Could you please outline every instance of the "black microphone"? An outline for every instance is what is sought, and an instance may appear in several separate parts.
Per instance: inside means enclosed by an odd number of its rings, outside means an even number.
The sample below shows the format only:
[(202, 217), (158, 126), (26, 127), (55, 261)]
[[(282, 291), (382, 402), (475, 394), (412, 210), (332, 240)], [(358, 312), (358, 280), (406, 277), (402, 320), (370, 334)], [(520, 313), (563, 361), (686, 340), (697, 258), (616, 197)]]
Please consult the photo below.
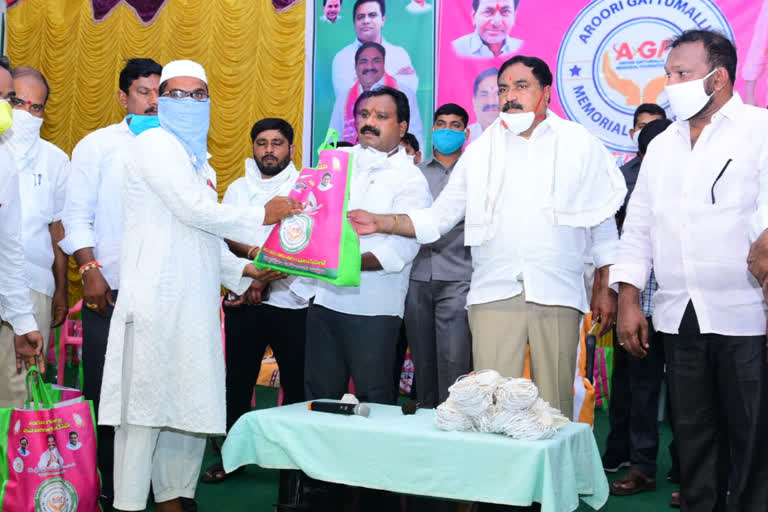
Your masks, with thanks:
[(308, 403), (308, 409), (313, 411), (345, 415), (357, 415), (365, 417), (368, 417), (370, 413), (370, 407), (366, 404), (360, 404), (326, 401), (314, 401)]

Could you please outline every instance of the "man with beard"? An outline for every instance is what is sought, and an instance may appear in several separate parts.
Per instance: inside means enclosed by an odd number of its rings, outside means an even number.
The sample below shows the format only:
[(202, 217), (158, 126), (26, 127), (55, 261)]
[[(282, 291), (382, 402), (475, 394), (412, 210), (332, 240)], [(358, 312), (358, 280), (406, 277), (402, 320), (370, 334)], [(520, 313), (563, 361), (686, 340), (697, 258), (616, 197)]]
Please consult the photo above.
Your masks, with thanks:
[[(24, 287), (32, 302), (37, 324), (43, 335), (43, 354), (46, 350), (51, 329), (63, 323), (68, 307), (67, 303), (66, 256), (55, 244), (63, 237), (63, 229), (60, 222), (64, 201), (66, 180), (69, 174), (69, 158), (61, 149), (39, 137), (49, 93), (47, 81), (39, 71), (28, 67), (16, 67), (12, 71), (15, 95), (9, 98), (13, 109), (13, 126), (0, 137), (0, 141), (8, 150), (12, 158), (0, 157), (17, 175), (21, 208), (21, 239), (24, 249), (25, 276), (27, 283)], [(26, 395), (25, 377), (17, 373), (12, 351), (4, 351), (2, 357), (2, 370), (0, 374), (0, 407), (23, 407)], [(0, 323), (0, 346), (9, 346), (14, 336), (11, 325)]]
[[(162, 67), (152, 59), (134, 58), (128, 60), (120, 73), (117, 100), (127, 112), (126, 118), (120, 122), (92, 132), (81, 140), (72, 152), (71, 175), (67, 186), (65, 207), (62, 217), (66, 236), (59, 245), (67, 254), (74, 255), (83, 280), (83, 342), (84, 397), (94, 402), (94, 409), (98, 415), (103, 368), (112, 311), (119, 289), (119, 263), (123, 236), (122, 182), (125, 157), (124, 151), (144, 129), (157, 123), (158, 84)], [(103, 506), (109, 506), (112, 497), (113, 449), (114, 428), (99, 425), (97, 453), (102, 480)]]
[(422, 123), (415, 94), (409, 89), (400, 85), (396, 79), (386, 73), (386, 50), (382, 45), (374, 42), (366, 42), (359, 47), (355, 54), (355, 68), (357, 79), (347, 93), (337, 97), (331, 118), (330, 127), (338, 132), (341, 140), (347, 141), (355, 144), (359, 141), (355, 123), (354, 106), (359, 96), (364, 92), (385, 85), (402, 91), (407, 97), (411, 113), (410, 129), (419, 142), (422, 143)]
[[(280, 369), (280, 382), (283, 389), (285, 404), (304, 401), (304, 353), (307, 300), (291, 292), (291, 285), (300, 278), (290, 276), (270, 283), (255, 279), (246, 293), (224, 302), (226, 346), (226, 386), (227, 430), (244, 414), (250, 410), (251, 399), (266, 346), (271, 346)], [(262, 207), (275, 196), (287, 196), (300, 174), (291, 160), (295, 152), (293, 127), (283, 119), (267, 118), (255, 123), (251, 131), (253, 158), (245, 160), (245, 176), (237, 179), (229, 186), (223, 199), (223, 204)], [(272, 229), (272, 225), (257, 227), (252, 247), (226, 239), (230, 249), (236, 256), (253, 260)], [(227, 477), (220, 461), (208, 468), (202, 479), (206, 483), (220, 482)]]
[(490, 68), (479, 74), (475, 80), (473, 87), (473, 106), (476, 118), (476, 122), (468, 126), (470, 133), (468, 141), (471, 142), (478, 138), (486, 128), (487, 128), (498, 118), (499, 112), (499, 100), (497, 80), (498, 74), (498, 68)]
[(323, 0), (322, 9), (323, 7), (323, 16), (320, 18), (322, 22), (333, 24), (341, 19), (340, 12), (342, 6), (343, 0)]
[(206, 71), (195, 61), (176, 60), (163, 67), (159, 88), (158, 119), (160, 126), (142, 132), (128, 148), (123, 184), (125, 224), (121, 257), (121, 290), (113, 314), (106, 353), (99, 414), (99, 424), (115, 426), (114, 509), (144, 511), (151, 483), (158, 512), (181, 512), (183, 498), (193, 499), (208, 435), (222, 435), (226, 432), (225, 372), (219, 311), (221, 285), (243, 295), (254, 280), (266, 281), (280, 274), (256, 269), (251, 261), (234, 256), (223, 241), (224, 237), (248, 244), (260, 226), (300, 212), (301, 204), (287, 197), (275, 197), (262, 206), (219, 204), (216, 189), (216, 173), (208, 163), (207, 140), (210, 118), (210, 102)]
[(546, 63), (537, 57), (516, 56), (504, 63), (498, 76), (500, 116), (460, 157), (446, 185), (431, 208), (420, 210), (389, 210), (396, 213), (374, 215), (363, 211), (351, 211), (349, 217), (359, 234), (392, 233), (415, 238), (422, 243), (432, 243), (465, 219), (464, 244), (471, 247), (473, 269), (467, 301), (473, 345), (473, 360), (475, 369), (494, 369), (506, 377), (522, 377), (526, 356), (526, 346), (530, 346), (531, 374), (542, 398), (571, 418), (573, 406), (573, 385), (581, 315), (590, 309), (583, 280), (584, 258), (590, 250), (598, 268), (591, 306), (595, 318), (601, 319), (600, 336), (613, 327), (616, 311), (616, 294), (607, 287), (608, 265), (612, 264), (618, 236), (613, 215), (623, 202), (626, 191), (624, 179), (607, 149), (581, 125), (562, 119), (547, 108), (551, 95), (552, 75)]

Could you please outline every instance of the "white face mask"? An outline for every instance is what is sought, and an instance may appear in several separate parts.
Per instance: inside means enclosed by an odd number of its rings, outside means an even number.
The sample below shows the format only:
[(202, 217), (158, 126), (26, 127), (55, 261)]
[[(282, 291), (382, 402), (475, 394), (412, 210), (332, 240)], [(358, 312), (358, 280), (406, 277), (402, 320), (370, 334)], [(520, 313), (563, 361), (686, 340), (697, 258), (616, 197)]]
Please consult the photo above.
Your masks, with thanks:
[(642, 129), (637, 129), (634, 133), (632, 137), (633, 144), (636, 150), (639, 148), (639, 136), (641, 132)]
[(24, 166), (31, 163), (37, 158), (41, 144), (40, 141), (40, 130), (43, 123), (43, 119), (33, 116), (24, 110), (16, 109), (12, 109), (13, 123), (12, 128), (7, 131), (5, 135), (8, 136), (7, 143), (14, 155), (18, 164)]
[(12, 111), (10, 104), (7, 100), (0, 100), (0, 135), (4, 132), (11, 126), (13, 122)]
[(361, 169), (370, 170), (370, 169), (384, 167), (388, 165), (388, 160), (387, 162), (388, 155), (386, 152), (380, 151), (372, 147), (362, 147), (362, 146), (354, 152), (354, 157), (356, 161), (356, 165)]
[(666, 86), (665, 88), (670, 104), (670, 108), (678, 120), (688, 120), (703, 109), (712, 95), (708, 95), (705, 90), (704, 81), (716, 71), (717, 68), (701, 79)]
[(508, 113), (500, 112), (499, 117), (504, 127), (511, 132), (517, 135), (528, 130), (535, 120), (535, 112), (513, 113)]

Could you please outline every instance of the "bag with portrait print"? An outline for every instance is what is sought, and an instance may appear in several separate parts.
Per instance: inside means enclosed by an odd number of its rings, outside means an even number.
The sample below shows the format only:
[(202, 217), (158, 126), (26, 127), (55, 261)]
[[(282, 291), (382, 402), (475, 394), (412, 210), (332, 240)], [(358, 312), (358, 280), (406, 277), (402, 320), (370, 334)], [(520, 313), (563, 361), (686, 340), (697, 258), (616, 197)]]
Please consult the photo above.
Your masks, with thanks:
[(34, 365), (27, 371), (27, 401), (24, 409), (4, 408), (0, 410), (0, 509), (17, 512), (99, 512), (100, 478), (97, 467), (95, 421), (92, 402), (84, 400), (82, 396), (72, 399), (58, 402), (54, 401), (50, 387), (45, 384)]
[(289, 274), (321, 279), (339, 286), (360, 286), (361, 259), (358, 236), (347, 218), (350, 179), (352, 166), (352, 154), (335, 148), (339, 133), (329, 130), (326, 140), (319, 149), (319, 162), (317, 168), (303, 168), (288, 196), (307, 205), (301, 213), (284, 219), (275, 225), (254, 261), (256, 268), (277, 270)]

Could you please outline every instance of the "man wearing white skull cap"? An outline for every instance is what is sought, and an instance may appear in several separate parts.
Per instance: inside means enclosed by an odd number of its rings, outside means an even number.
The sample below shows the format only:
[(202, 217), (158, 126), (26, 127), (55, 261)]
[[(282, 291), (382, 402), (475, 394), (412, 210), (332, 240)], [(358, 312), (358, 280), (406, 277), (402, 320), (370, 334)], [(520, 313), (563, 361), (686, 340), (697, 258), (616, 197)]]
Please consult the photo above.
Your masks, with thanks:
[(135, 140), (126, 166), (123, 188), (125, 218), (119, 294), (111, 322), (101, 394), (99, 423), (115, 426), (114, 509), (144, 511), (151, 482), (158, 512), (183, 511), (182, 498), (193, 499), (207, 436), (225, 433), (224, 366), (219, 319), (219, 291), (222, 284), (237, 294), (244, 293), (253, 278), (267, 280), (283, 277), (275, 272), (257, 270), (249, 260), (235, 257), (223, 242), (223, 237), (245, 244), (253, 242), (262, 224), (272, 224), (301, 210), (300, 204), (286, 197), (277, 197), (262, 207), (239, 207), (217, 203), (216, 174), (208, 163), (207, 141), (210, 113), (209, 92), (205, 70), (195, 62), (183, 60), (167, 63), (161, 74), (158, 105), (158, 126), (142, 132)]

